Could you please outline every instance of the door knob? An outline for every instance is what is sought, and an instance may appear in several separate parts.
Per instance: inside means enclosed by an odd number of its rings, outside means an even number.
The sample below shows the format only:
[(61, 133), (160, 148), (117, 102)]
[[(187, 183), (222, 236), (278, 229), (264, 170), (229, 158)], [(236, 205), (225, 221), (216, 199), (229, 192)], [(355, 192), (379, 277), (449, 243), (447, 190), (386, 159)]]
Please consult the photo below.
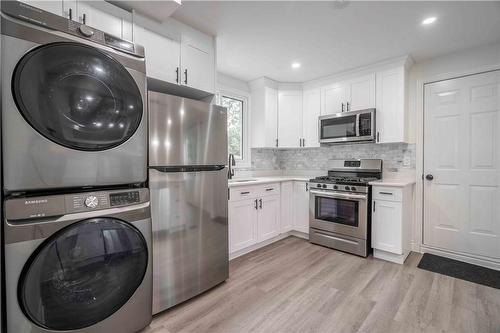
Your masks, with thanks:
[(431, 174), (427, 174), (425, 177), (426, 179), (430, 181), (434, 179), (433, 175)]

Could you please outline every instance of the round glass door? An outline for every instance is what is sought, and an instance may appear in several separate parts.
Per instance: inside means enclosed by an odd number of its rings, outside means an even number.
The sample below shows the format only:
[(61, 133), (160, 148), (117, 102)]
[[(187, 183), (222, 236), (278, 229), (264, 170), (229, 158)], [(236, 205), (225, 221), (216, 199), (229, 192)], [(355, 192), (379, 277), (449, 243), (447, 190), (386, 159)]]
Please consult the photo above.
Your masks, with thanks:
[(53, 43), (36, 48), (26, 54), (17, 65), (14, 71), (12, 86), (13, 95), (19, 110), (28, 123), (41, 134), (50, 140), (68, 148), (87, 151), (96, 151), (108, 149), (120, 145), (132, 136), (140, 124), (143, 112), (143, 105), (141, 95), (136, 83), (128, 71), (115, 59), (95, 48), (78, 43)]
[(94, 218), (75, 223), (61, 230), (42, 243), (25, 265), (18, 286), (18, 294), (20, 306), (27, 317), (37, 325), (50, 330), (75, 330), (93, 325), (109, 317), (127, 302), (142, 282), (148, 263), (147, 245), (141, 233), (132, 225), (114, 218)]

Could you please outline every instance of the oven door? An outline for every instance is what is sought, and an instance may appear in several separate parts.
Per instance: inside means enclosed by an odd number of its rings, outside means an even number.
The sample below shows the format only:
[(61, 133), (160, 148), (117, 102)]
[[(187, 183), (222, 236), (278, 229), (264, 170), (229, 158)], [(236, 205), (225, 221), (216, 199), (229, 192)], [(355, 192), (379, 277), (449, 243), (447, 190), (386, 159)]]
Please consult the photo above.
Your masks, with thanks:
[(310, 227), (313, 228), (332, 232), (362, 239), (367, 239), (367, 223), (368, 195), (364, 194), (358, 194), (341, 192), (327, 191), (312, 189), (310, 192)]

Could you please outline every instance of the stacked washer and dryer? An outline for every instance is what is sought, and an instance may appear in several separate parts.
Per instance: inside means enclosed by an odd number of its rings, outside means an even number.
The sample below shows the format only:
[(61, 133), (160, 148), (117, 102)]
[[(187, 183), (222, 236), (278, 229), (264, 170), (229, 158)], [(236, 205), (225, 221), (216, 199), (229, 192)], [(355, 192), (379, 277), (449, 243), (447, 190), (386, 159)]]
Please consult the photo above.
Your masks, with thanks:
[(4, 266), (5, 328), (8, 333), (69, 332), (81, 333), (134, 332), (148, 325), (151, 320), (152, 265), (149, 193), (146, 187), (147, 163), (146, 77), (143, 48), (99, 31), (19, 2), (1, 1), (2, 128), (3, 218), (2, 222)]

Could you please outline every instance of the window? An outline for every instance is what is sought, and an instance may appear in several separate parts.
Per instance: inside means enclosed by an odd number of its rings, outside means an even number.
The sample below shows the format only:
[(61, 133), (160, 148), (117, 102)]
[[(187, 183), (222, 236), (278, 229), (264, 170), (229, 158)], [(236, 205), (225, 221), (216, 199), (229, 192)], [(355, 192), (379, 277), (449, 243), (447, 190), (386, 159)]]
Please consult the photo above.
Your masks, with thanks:
[(238, 99), (223, 95), (221, 95), (221, 106), (226, 107), (227, 109), (228, 135), (228, 154), (234, 154), (235, 159), (242, 160), (244, 156), (243, 147), (243, 108), (244, 102)]
[(227, 108), (228, 136), (228, 154), (232, 154), (234, 155), (237, 167), (250, 167), (250, 154), (248, 133), (249, 117), (249, 95), (242, 91), (237, 91), (230, 89), (225, 89), (218, 92), (218, 105)]

